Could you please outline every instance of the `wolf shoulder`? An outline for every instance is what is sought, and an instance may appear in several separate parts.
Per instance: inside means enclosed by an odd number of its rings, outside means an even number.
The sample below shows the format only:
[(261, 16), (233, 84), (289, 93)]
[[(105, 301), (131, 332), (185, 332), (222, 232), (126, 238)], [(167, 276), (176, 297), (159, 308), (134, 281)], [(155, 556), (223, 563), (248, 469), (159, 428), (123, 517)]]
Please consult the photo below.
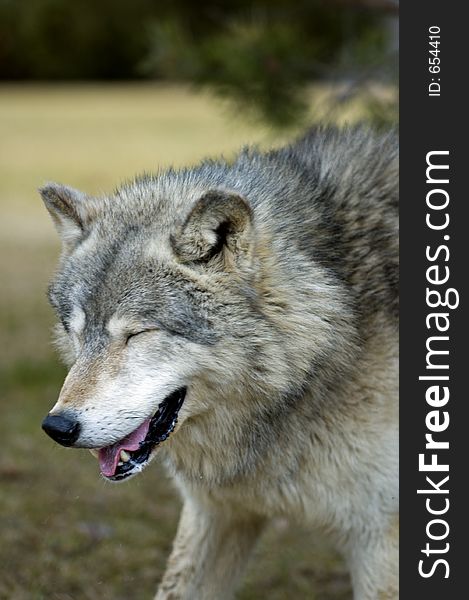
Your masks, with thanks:
[(363, 314), (384, 313), (397, 324), (398, 312), (398, 267), (399, 261), (398, 238), (398, 137), (396, 131), (377, 133), (364, 126), (344, 129), (330, 128), (313, 128), (292, 144), (265, 154), (245, 153), (235, 167), (239, 181), (245, 181), (254, 205), (254, 213), (258, 226), (270, 232), (278, 247), (294, 261), (298, 253), (320, 266), (343, 285), (359, 304), (356, 309)]

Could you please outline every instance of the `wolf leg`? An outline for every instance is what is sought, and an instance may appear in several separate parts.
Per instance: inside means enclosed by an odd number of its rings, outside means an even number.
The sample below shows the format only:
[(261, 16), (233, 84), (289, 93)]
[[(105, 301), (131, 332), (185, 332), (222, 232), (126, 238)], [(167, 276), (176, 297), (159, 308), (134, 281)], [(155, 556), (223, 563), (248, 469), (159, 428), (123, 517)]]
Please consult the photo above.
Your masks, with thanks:
[(232, 596), (236, 583), (243, 571), (253, 547), (263, 527), (263, 520), (257, 517), (234, 514), (224, 507), (210, 505), (187, 500), (183, 508), (172, 552), (168, 562), (167, 569), (154, 600), (229, 600)]
[(398, 538), (399, 532), (399, 517), (396, 515), (384, 532), (380, 534), (375, 531), (362, 531), (357, 535), (353, 536), (348, 552), (354, 593), (354, 600), (397, 600), (399, 596)]

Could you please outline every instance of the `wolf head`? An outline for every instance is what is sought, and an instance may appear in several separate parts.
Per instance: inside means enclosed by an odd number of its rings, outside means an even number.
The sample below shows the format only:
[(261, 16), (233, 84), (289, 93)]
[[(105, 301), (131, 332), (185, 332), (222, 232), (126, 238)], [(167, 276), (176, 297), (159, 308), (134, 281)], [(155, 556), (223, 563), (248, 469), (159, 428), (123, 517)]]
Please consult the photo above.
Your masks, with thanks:
[(112, 480), (122, 479), (141, 471), (160, 445), (178, 447), (186, 440), (192, 449), (202, 451), (204, 436), (213, 435), (217, 425), (221, 441), (231, 429), (233, 436), (242, 435), (242, 419), (236, 416), (267, 412), (274, 400), (301, 388), (315, 358), (326, 355), (342, 308), (340, 300), (330, 300), (332, 286), (322, 272), (308, 272), (308, 278), (300, 287), (291, 283), (296, 276), (306, 276), (300, 264), (285, 267), (274, 252), (265, 223), (256, 222), (248, 201), (230, 190), (191, 185), (179, 186), (149, 178), (125, 186), (109, 197), (96, 198), (57, 184), (50, 184), (41, 189), (41, 195), (64, 244), (59, 269), (49, 288), (49, 298), (60, 320), (57, 329), (58, 344), (71, 367), (58, 400), (42, 424), (46, 432), (63, 445), (91, 449), (98, 456), (102, 474)]

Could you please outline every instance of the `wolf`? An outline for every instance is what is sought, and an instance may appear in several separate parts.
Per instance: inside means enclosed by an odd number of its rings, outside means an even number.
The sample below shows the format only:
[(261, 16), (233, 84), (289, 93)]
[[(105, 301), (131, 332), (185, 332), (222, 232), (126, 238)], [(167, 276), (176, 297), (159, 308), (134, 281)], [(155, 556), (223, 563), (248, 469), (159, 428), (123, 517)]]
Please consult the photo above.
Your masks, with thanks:
[(58, 315), (58, 341), (70, 368), (57, 402), (42, 423), (43, 430), (61, 445), (92, 450), (104, 479), (119, 482), (139, 474), (156, 455), (166, 465), (183, 497), (183, 508), (173, 550), (155, 600), (227, 600), (233, 596), (254, 545), (269, 521), (282, 514), (327, 532), (349, 565), (355, 600), (393, 599), (398, 597), (398, 446), (397, 357), (398, 327), (398, 141), (395, 132), (379, 133), (360, 127), (344, 129), (315, 128), (285, 147), (262, 152), (255, 148), (243, 149), (234, 160), (206, 160), (196, 167), (141, 175), (104, 197), (93, 197), (61, 184), (49, 183), (39, 190), (64, 244), (57, 272), (49, 288), (49, 299)]

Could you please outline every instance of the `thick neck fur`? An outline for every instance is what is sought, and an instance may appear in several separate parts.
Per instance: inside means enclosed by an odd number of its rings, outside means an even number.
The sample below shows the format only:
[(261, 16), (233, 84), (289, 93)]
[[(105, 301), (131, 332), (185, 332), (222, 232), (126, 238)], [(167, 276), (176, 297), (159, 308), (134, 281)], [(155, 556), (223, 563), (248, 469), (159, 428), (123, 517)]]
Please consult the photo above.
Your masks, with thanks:
[[(229, 485), (241, 479), (254, 475), (258, 468), (262, 468), (283, 437), (287, 439), (302, 429), (312, 436), (327, 425), (325, 414), (331, 415), (335, 401), (333, 391), (338, 389), (359, 356), (360, 350), (353, 312), (348, 304), (343, 286), (323, 268), (297, 253), (293, 261), (281, 251), (274, 249), (268, 236), (259, 231), (255, 254), (257, 264), (249, 286), (252, 305), (258, 318), (256, 324), (259, 346), (251, 350), (249, 376), (241, 369), (230, 386), (225, 378), (210, 377), (196, 386), (201, 403), (210, 396), (209, 408), (205, 413), (187, 420), (176, 435), (167, 442), (162, 450), (171, 469), (186, 481), (207, 486)], [(231, 360), (237, 360), (234, 351)]]

